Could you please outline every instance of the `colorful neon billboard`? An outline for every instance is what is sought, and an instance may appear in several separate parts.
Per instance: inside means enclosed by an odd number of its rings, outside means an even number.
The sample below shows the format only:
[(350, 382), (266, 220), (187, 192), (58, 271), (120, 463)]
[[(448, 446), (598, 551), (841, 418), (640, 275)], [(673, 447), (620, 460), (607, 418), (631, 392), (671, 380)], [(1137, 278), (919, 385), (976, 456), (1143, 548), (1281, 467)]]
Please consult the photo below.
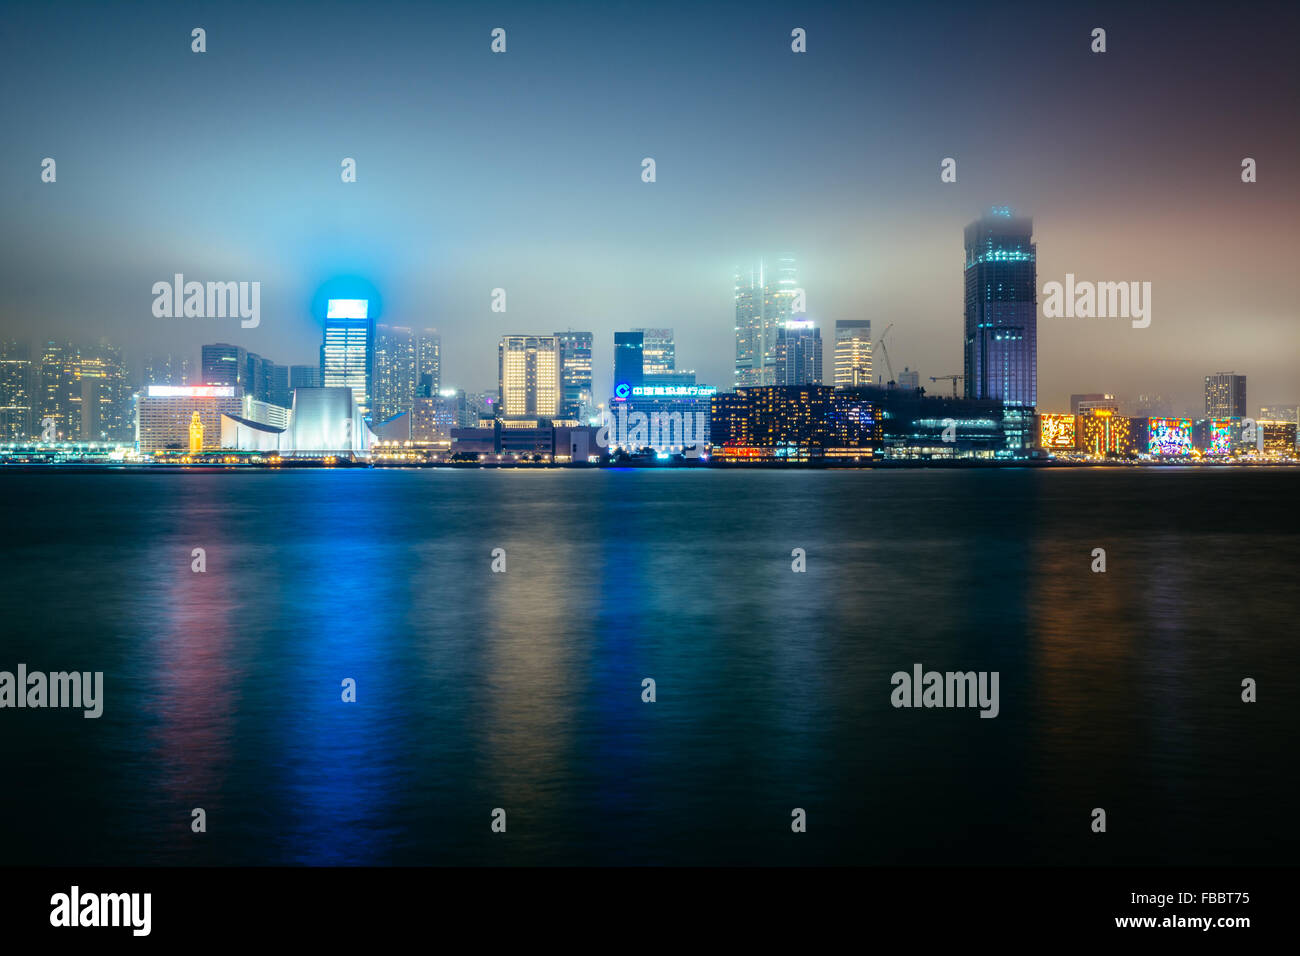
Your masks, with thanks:
[(633, 397), (708, 397), (717, 393), (717, 387), (697, 385), (657, 386), (632, 386), (630, 390)]
[(1151, 418), (1149, 424), (1148, 453), (1153, 456), (1166, 457), (1178, 457), (1189, 456), (1192, 452), (1192, 422), (1188, 419), (1175, 419)]
[(1111, 410), (1097, 410), (1078, 417), (1079, 448), (1090, 454), (1104, 457), (1113, 456), (1129, 456), (1137, 453), (1137, 437), (1130, 418), (1117, 416)]
[(1206, 453), (1215, 456), (1232, 454), (1234, 447), (1234, 431), (1232, 419), (1217, 419), (1208, 422), (1207, 433)]
[(1071, 414), (1051, 413), (1042, 413), (1040, 417), (1040, 446), (1045, 449), (1054, 449), (1063, 450), (1074, 449), (1076, 444), (1075, 416)]

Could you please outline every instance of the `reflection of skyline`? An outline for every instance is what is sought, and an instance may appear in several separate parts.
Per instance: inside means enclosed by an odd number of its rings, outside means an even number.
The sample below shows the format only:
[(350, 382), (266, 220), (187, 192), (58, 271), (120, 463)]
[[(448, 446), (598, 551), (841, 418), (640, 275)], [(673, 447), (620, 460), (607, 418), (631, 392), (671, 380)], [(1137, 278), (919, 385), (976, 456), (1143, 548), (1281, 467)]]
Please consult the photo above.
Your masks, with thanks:
[[(541, 543), (531, 543), (512, 534), (516, 510), (534, 507), (526, 499), (499, 512), (491, 544), (506, 549), (507, 570), (484, 581), (493, 596), (484, 609), (487, 640), (482, 652), (482, 684), (477, 695), (480, 706), (476, 729), (478, 764), (486, 775), (482, 788), (499, 796), (499, 803), (517, 830), (526, 828), (528, 818), (558, 820), (562, 801), (571, 799), (572, 713), (583, 671), (580, 666), (588, 631), (571, 618), (564, 595), (571, 581), (583, 576), (579, 545), (564, 534), (564, 518), (559, 515), (544, 524)], [(482, 560), (487, 565), (490, 549), (484, 546)]]
[[(232, 585), (236, 578), (229, 565), (236, 551), (220, 509), (206, 499), (200, 484), (186, 484), (168, 509), (177, 521), (177, 536), (151, 547), (148, 560), (169, 571), (155, 601), (164, 625), (158, 629), (152, 652), (154, 668), (142, 708), (156, 721), (152, 733), (157, 753), (158, 783), (174, 808), (177, 849), (196, 837), (191, 828), (191, 810), (201, 807), (214, 823), (227, 808), (226, 795), (235, 754), (235, 734), (245, 678), (237, 648), (242, 599)], [(192, 568), (194, 547), (203, 547), (206, 571), (197, 574)]]
[[(388, 568), (394, 557), (389, 541), (358, 533), (363, 528), (382, 528), (395, 517), (383, 497), (342, 495), (340, 488), (324, 481), (311, 488), (311, 508), (288, 533), (287, 559), (280, 567), (285, 585), (275, 627), (264, 632), (270, 646), (264, 651), (278, 666), (263, 678), (264, 692), (284, 688), (283, 709), (267, 714), (278, 753), (278, 788), (285, 820), (284, 852), (293, 862), (314, 865), (365, 865), (385, 862), (393, 835), (403, 824), (393, 807), (403, 774), (398, 727), (411, 718), (394, 642), (395, 630), (373, 609), (401, 599)], [(356, 681), (356, 702), (342, 701), (345, 678)], [(335, 534), (319, 519), (326, 514), (352, 531)]]
[[(1290, 473), (1175, 475), (1118, 468), (1090, 472), (824, 473), (750, 473), (370, 472), (168, 478), (120, 475), (97, 496), (68, 495), (50, 547), (28, 549), (24, 599), (5, 606), (20, 632), (40, 607), (45, 662), (110, 654), (106, 717), (69, 742), (67, 724), (28, 722), (47, 763), (5, 806), (33, 835), (17, 846), (72, 861), (91, 844), (105, 861), (332, 863), (798, 862), (1073, 861), (1086, 857), (1087, 810), (1105, 805), (1114, 824), (1103, 851), (1117, 860), (1272, 860), (1294, 835), (1283, 807), (1295, 765), (1286, 761), (1294, 653), (1286, 640), (1295, 522), (1271, 505), (1286, 498)], [(988, 721), (968, 711), (898, 711), (889, 706), (889, 673), (912, 664), (1001, 672), (1002, 714)], [(111, 838), (89, 817), (68, 822), (63, 788), (130, 811), (116, 818)], [(140, 614), (109, 641), (81, 615), (128, 599)], [(107, 550), (70, 548), (90, 528), (133, 542), (105, 574)], [(1239, 673), (1266, 679), (1270, 699), (1255, 712), (1237, 703)], [(10, 517), (43, 480), (15, 475)], [(792, 806), (809, 809), (807, 841), (788, 833)], [(209, 810), (207, 836), (184, 831), (192, 805)], [(208, 547), (208, 577), (189, 572), (191, 547)], [(75, 607), (47, 600), (71, 580), (79, 590)], [(339, 701), (341, 677), (358, 679), (359, 703)], [(1092, 546), (1108, 547), (1107, 573), (1090, 572)], [(507, 808), (509, 833), (491, 834), (489, 812)], [(508, 550), (507, 574), (489, 572), (494, 546)], [(640, 702), (641, 677), (657, 679), (658, 702)], [(809, 571), (793, 574), (789, 551), (805, 547)], [(1240, 504), (1206, 514), (1206, 500)], [(1243, 530), (1241, 514), (1270, 516)]]
[[(1034, 663), (1029, 682), (1037, 714), (1031, 773), (1049, 795), (1047, 804), (1071, 826), (1098, 805), (1144, 839), (1142, 844), (1108, 845), (1080, 840), (1063, 862), (1160, 864), (1181, 852), (1168, 837), (1169, 832), (1202, 832), (1208, 818), (1216, 820), (1216, 839), (1226, 846), (1239, 839), (1239, 853), (1258, 853), (1266, 842), (1248, 821), (1275, 797), (1241, 791), (1211, 810), (1203, 796), (1217, 785), (1223, 766), (1244, 758), (1242, 750), (1274, 747), (1263, 736), (1250, 740), (1223, 732), (1224, 726), (1253, 725), (1253, 715), (1240, 711), (1238, 669), (1246, 674), (1254, 645), (1269, 638), (1244, 626), (1249, 600), (1237, 601), (1262, 554), (1260, 541), (1249, 531), (1233, 528), (1230, 513), (1207, 514), (1203, 506), (1218, 482), (1173, 489), (1135, 486), (1109, 506), (1130, 516), (1125, 527), (1090, 528), (1068, 509), (1046, 507), (1037, 514), (1032, 581)], [(1193, 532), (1168, 529), (1189, 508), (1202, 515)], [(1107, 571), (1092, 572), (1093, 547), (1106, 549)]]

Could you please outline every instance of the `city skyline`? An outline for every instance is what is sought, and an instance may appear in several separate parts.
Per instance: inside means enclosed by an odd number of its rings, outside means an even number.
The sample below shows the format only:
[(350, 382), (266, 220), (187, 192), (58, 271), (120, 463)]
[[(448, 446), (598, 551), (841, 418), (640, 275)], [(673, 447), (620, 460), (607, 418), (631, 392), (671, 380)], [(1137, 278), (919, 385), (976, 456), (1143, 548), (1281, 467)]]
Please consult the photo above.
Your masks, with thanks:
[[(229, 343), (204, 343), (197, 362), (184, 355), (150, 352), (135, 364), (123, 360), (122, 351), (105, 340), (91, 346), (53, 341), (35, 347), (0, 341), (0, 427), (10, 440), (38, 435), (37, 421), (48, 415), (61, 440), (125, 440), (136, 415), (130, 404), (154, 385), (236, 385), (249, 399), (291, 408), (294, 388), (347, 384), (361, 413), (376, 425), (404, 412), (411, 422), (419, 397), (432, 398), (496, 395), (499, 413), (587, 421), (612, 397), (626, 396), (620, 387), (603, 396), (593, 392), (593, 368), (599, 355), (591, 332), (571, 330), (540, 336), (525, 332), (502, 336), (498, 346), (498, 378), (495, 389), (441, 388), (441, 338), (436, 328), (414, 331), (357, 318), (369, 312), (369, 301), (331, 299), (317, 366), (287, 366)], [(1182, 406), (1159, 394), (1072, 393), (1068, 402), (1073, 415), (1085, 404), (1139, 417), (1238, 418), (1296, 420), (1297, 402), (1263, 400), (1246, 390), (1247, 374), (1218, 372), (1204, 375), (1203, 407)], [(847, 387), (846, 370), (836, 368), (840, 346), (864, 350), (866, 368), (871, 366), (870, 320), (837, 320), (828, 363), (823, 371), (821, 328), (807, 318), (772, 324), (776, 337), (767, 366), (777, 385), (822, 384)], [(659, 328), (613, 333), (613, 380), (623, 384), (696, 385), (695, 372), (672, 369), (675, 351), (673, 329)], [(536, 413), (533, 396), (511, 414), (505, 399), (504, 344), (513, 339), (548, 342), (554, 358), (543, 378), (554, 391), (555, 411)], [(968, 384), (965, 398), (994, 398), (1059, 417), (1061, 406), (1034, 406), (1006, 391), (1009, 379), (994, 387), (986, 382), (977, 395)], [(964, 376), (931, 377), (928, 389), (917, 371), (906, 368), (897, 374), (898, 386), (941, 395), (936, 382)], [(968, 267), (968, 291), (1008, 279), (1023, 283), (1017, 273), (977, 272)], [(1008, 214), (996, 209), (967, 227), (968, 259), (971, 233)], [(329, 345), (339, 334), (361, 336), (353, 345)], [(869, 380), (857, 383), (885, 385), (888, 364)], [(1011, 229), (1029, 239), (1027, 218)], [(539, 380), (533, 372), (526, 387), (532, 394)], [(1026, 354), (1031, 374), (1034, 368), (1032, 347)], [(339, 324), (359, 324), (356, 330), (343, 331)], [(1280, 416), (1267, 413), (1269, 408), (1288, 410)], [(1007, 313), (1023, 324), (1023, 312)], [(128, 370), (130, 364), (143, 368), (143, 375)], [(644, 347), (653, 335), (654, 350)], [(1223, 395), (1231, 381), (1231, 399)], [(622, 360), (630, 371), (617, 371)]]
[[(1105, 14), (1112, 44), (1103, 56), (1088, 50), (1089, 20), (1030, 8), (993, 26), (954, 4), (932, 21), (813, 7), (798, 13), (809, 53), (788, 54), (789, 12), (756, 5), (741, 19), (722, 9), (692, 14), (686, 37), (670, 16), (500, 10), (512, 38), (508, 54), (490, 54), (487, 21), (461, 10), (438, 22), (419, 9), (360, 25), (328, 8), (305, 45), (290, 13), (273, 9), (211, 14), (205, 57), (190, 54), (186, 27), (143, 9), (113, 14), (140, 27), (109, 50), (91, 40), (107, 13), (85, 6), (86, 32), (69, 37), (28, 9), (17, 11), (3, 74), (14, 94), (3, 108), (15, 147), (0, 158), (10, 226), (0, 337), (109, 339), (121, 347), (195, 352), (203, 342), (227, 341), (287, 365), (313, 365), (321, 323), (319, 291), (340, 276), (362, 276), (383, 292), (375, 322), (441, 329), (461, 387), (487, 390), (496, 378), (491, 347), (503, 333), (585, 328), (602, 344), (614, 330), (669, 327), (700, 381), (727, 384), (734, 359), (732, 266), (776, 249), (795, 255), (810, 317), (827, 332), (842, 318), (894, 325), (890, 355), (927, 378), (962, 372), (961, 228), (992, 205), (1008, 205), (1034, 218), (1039, 287), (1070, 274), (1094, 281), (1151, 281), (1155, 316), (1145, 330), (1104, 319), (1039, 319), (1039, 405), (1058, 408), (1076, 392), (1158, 393), (1191, 409), (1207, 370), (1246, 367), (1261, 402), (1296, 398), (1300, 282), (1289, 262), (1300, 212), (1300, 188), (1284, 165), (1296, 151), (1296, 84), (1258, 65), (1285, 62), (1285, 32), (1265, 18), (1230, 25), (1198, 8)], [(156, 319), (149, 310), (151, 284), (178, 272), (204, 280), (261, 281), (263, 319), (256, 329), (211, 319)], [(735, 142), (772, 110), (791, 118), (778, 148), (743, 157), (717, 143)], [(383, 47), (407, 67), (335, 76), (334, 66), (358, 40)], [(947, 94), (976, 74), (998, 108), (969, 110)], [(146, 84), (133, 53), (169, 49), (167, 85)], [(658, 48), (686, 54), (705, 84), (665, 71)], [(1183, 52), (1229, 30), (1211, 64), (1191, 69)], [(289, 107), (304, 100), (331, 102), (320, 123), (307, 124)], [(46, 104), (76, 97), (89, 121), (76, 126)], [(564, 63), (534, 89), (526, 79), (558, 50)], [(988, 67), (982, 50), (1014, 43), (1015, 61)], [(738, 67), (761, 51), (773, 52), (764, 78)], [(621, 69), (606, 89), (586, 82), (616, 57)], [(427, 57), (428, 36), (456, 36), (445, 55)], [(595, 393), (608, 392), (609, 362), (596, 360)], [(59, 161), (57, 182), (39, 181), (44, 156)], [(393, 103), (379, 126), (360, 104)], [(1242, 157), (1258, 162), (1258, 182), (1241, 182)], [(339, 163), (355, 158), (357, 182), (340, 183)], [(508, 313), (490, 311), (495, 288), (509, 291)], [(956, 158), (956, 182), (940, 182), (941, 160)], [(245, 127), (255, 147), (212, 131)], [(636, 51), (609, 40), (632, 32), (645, 39)], [(641, 181), (641, 160), (656, 158), (656, 182)], [(123, 90), (137, 99), (129, 116), (114, 104)], [(1045, 88), (1027, 89), (1023, 75), (1046, 76)]]

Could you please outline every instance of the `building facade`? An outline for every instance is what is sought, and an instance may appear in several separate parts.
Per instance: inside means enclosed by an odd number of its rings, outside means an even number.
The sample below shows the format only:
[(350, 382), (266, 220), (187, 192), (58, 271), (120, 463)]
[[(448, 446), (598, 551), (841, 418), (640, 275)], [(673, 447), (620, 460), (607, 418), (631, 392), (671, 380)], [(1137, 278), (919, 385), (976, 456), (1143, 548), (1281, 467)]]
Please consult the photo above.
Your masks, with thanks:
[(374, 421), (381, 422), (398, 415), (412, 411), (417, 392), (418, 348), (416, 335), (410, 328), (380, 324), (375, 329), (374, 390)]
[[(225, 343), (215, 343), (201, 346), (201, 385), (217, 385), (244, 386), (248, 376), (248, 365), (246, 349)], [(178, 384), (148, 382), (147, 384)]]
[(1121, 416), (1109, 409), (1097, 409), (1089, 412), (1081, 412), (1076, 418), (1076, 449), (1090, 456), (1100, 458), (1133, 458), (1146, 448), (1139, 445), (1145, 443), (1145, 428), (1137, 425), (1138, 420)]
[(1215, 418), (1248, 417), (1247, 404), (1247, 381), (1245, 375), (1238, 375), (1234, 372), (1220, 372), (1205, 376), (1205, 414), (1207, 418)]
[(775, 354), (775, 376), (777, 385), (822, 385), (822, 342), (819, 329), (810, 321), (789, 320), (778, 330)]
[(561, 403), (559, 418), (566, 420), (583, 420), (593, 404), (592, 379), (592, 360), (593, 332), (571, 331), (554, 333), (560, 348), (561, 380)]
[(80, 429), (80, 389), (77, 371), (79, 352), (71, 343), (48, 341), (42, 346), (40, 358), (38, 408), (35, 432), (42, 437), (62, 441), (78, 441)]
[(446, 449), (451, 446), (451, 429), (461, 427), (464, 395), (462, 391), (449, 394), (438, 394), (431, 397), (419, 396), (415, 400), (410, 429), (410, 439), (413, 443)]
[(776, 385), (776, 351), (778, 330), (795, 316), (793, 309), (797, 286), (796, 262), (792, 256), (786, 255), (759, 261), (751, 266), (737, 269), (735, 276), (735, 335), (736, 341), (735, 386)]
[(561, 403), (560, 346), (556, 335), (504, 335), (499, 344), (499, 404), (501, 417), (511, 419), (555, 419), (558, 415)]
[(853, 387), (873, 384), (871, 332), (871, 322), (867, 320), (837, 320), (835, 324), (834, 363), (834, 386), (839, 387)]
[(244, 417), (245, 405), (236, 384), (187, 386), (149, 385), (137, 396), (136, 433), (136, 447), (141, 454), (182, 453), (189, 450), (191, 424), (197, 413), (203, 436), (203, 451), (218, 451), (221, 446), (221, 415)]
[(323, 388), (344, 387), (352, 390), (354, 402), (361, 415), (369, 416), (373, 403), (375, 329), (373, 320), (368, 317), (369, 308), (367, 300), (351, 300), (336, 299), (329, 300), (321, 351), (321, 379)]
[(866, 395), (819, 385), (740, 388), (713, 396), (710, 416), (712, 455), (722, 461), (806, 461), (815, 459), (846, 458), (869, 461), (881, 453), (883, 429), (876, 405)]
[(975, 460), (1023, 459), (1033, 456), (1038, 439), (1036, 418), (1032, 410), (995, 399), (969, 399), (951, 396), (924, 394), (920, 389), (872, 386), (845, 392), (862, 396), (876, 404), (883, 427), (883, 457), (887, 459), (936, 460), (954, 459)]
[(691, 453), (693, 457), (701, 456), (711, 440), (711, 421), (712, 399), (717, 393), (716, 387), (696, 385), (646, 385), (632, 387), (626, 397), (614, 397), (599, 434), (601, 446), (609, 453), (617, 451), (637, 452), (646, 449), (666, 455)]
[(193, 374), (193, 362), (189, 356), (175, 353), (149, 353), (144, 360), (142, 386), (155, 385), (190, 385)]
[(669, 375), (676, 371), (674, 335), (673, 328), (635, 328), (631, 331), (641, 333), (643, 337), (643, 345), (642, 368), (644, 377), (648, 380), (655, 381), (658, 377)]
[(416, 346), (416, 395), (429, 397), (438, 395), (442, 388), (441, 369), (441, 336), (437, 329), (426, 328), (418, 334)]
[(1076, 415), (1100, 409), (1109, 410), (1116, 414), (1120, 411), (1119, 401), (1115, 395), (1107, 393), (1077, 393), (1071, 395), (1071, 413)]
[(35, 433), (36, 417), (35, 390), (36, 378), (29, 344), (12, 341), (0, 343), (0, 441), (20, 441), (30, 438)]
[(614, 332), (614, 381), (616, 393), (622, 386), (631, 387), (641, 386), (644, 382), (644, 333), (637, 331)]
[(1013, 216), (1009, 209), (997, 208), (966, 227), (964, 279), (965, 301), (964, 378), (966, 399), (996, 399), (1007, 404), (1033, 408), (1037, 400), (1037, 308), (1036, 247), (1032, 240), (1032, 218)]

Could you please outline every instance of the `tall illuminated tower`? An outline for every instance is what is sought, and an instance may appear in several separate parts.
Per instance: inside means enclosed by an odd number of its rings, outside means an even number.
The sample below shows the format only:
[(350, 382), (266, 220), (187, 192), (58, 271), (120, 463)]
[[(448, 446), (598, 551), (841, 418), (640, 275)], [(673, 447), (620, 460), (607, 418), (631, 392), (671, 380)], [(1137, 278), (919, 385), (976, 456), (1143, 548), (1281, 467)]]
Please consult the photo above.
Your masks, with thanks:
[(36, 431), (44, 433), (44, 420), (50, 420), (54, 438), (63, 441), (76, 440), (80, 429), (80, 386), (78, 372), (80, 358), (79, 351), (69, 343), (49, 341), (42, 347)]
[(872, 366), (871, 325), (870, 320), (837, 320), (835, 324), (834, 357), (834, 385), (838, 388), (872, 384)]
[(419, 332), (416, 343), (416, 395), (423, 397), (436, 397), (441, 389), (441, 336), (437, 329), (427, 328)]
[(1205, 409), (1207, 418), (1247, 417), (1247, 377), (1233, 372), (1219, 372), (1205, 376)]
[(396, 415), (413, 410), (417, 389), (417, 346), (415, 336), (410, 328), (381, 324), (376, 327), (376, 338), (373, 385), (374, 389), (375, 421), (384, 421)]
[(375, 332), (373, 320), (368, 316), (368, 299), (330, 299), (328, 305), (321, 354), (321, 378), (324, 387), (347, 387), (352, 389), (355, 403), (363, 415), (370, 413), (373, 397), (374, 355)]
[(965, 228), (965, 294), (964, 385), (966, 398), (999, 399), (1008, 404), (1029, 407), (1036, 406), (1037, 368), (1036, 246), (1032, 241), (1032, 218), (1014, 216), (1007, 207), (997, 207)]
[(735, 337), (736, 341), (735, 384), (739, 386), (776, 384), (776, 350), (778, 333), (793, 316), (791, 311), (796, 287), (795, 260), (789, 255), (761, 261), (751, 267), (738, 269), (735, 278)]
[(31, 437), (35, 426), (34, 383), (34, 374), (29, 347), (23, 342), (0, 342), (0, 441), (24, 440)]

